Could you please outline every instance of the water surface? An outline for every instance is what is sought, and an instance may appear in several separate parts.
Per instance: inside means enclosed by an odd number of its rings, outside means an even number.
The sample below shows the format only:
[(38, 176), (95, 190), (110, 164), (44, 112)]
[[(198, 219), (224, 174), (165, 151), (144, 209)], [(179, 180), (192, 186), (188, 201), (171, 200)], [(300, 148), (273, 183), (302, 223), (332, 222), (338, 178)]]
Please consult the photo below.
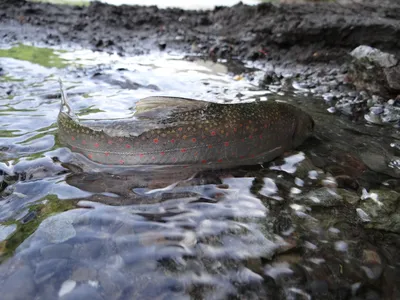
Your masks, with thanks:
[[(261, 65), (242, 74), (231, 73), (225, 61), (213, 62), (177, 53), (153, 53), (145, 56), (125, 57), (81, 49), (47, 49), (20, 45), (0, 49), (0, 129), (0, 256), (0, 285), (4, 299), (23, 299), (28, 295), (42, 299), (246, 299), (349, 298), (353, 295), (387, 298), (398, 295), (396, 282), (399, 272), (399, 259), (396, 253), (399, 239), (395, 219), (399, 175), (398, 154), (394, 145), (399, 144), (399, 134), (395, 128), (353, 123), (347, 119), (329, 113), (323, 100), (312, 96), (308, 89), (294, 89), (299, 85), (290, 81), (261, 90), (257, 83), (263, 74)], [(271, 163), (228, 170), (194, 171), (180, 168), (156, 169), (139, 168), (111, 174), (75, 159), (69, 150), (58, 143), (56, 121), (60, 103), (58, 78), (62, 78), (74, 110), (81, 119), (116, 119), (133, 117), (136, 100), (153, 95), (170, 95), (225, 102), (254, 101), (285, 101), (301, 107), (313, 115), (317, 125), (316, 137), (311, 139), (302, 147)]]

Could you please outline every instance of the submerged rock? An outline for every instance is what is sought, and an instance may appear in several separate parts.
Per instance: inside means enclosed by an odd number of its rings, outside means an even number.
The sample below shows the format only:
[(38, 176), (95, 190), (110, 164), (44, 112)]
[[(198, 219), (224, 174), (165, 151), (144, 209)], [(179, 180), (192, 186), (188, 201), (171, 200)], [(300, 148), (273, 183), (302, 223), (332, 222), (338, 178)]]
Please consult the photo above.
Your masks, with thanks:
[(365, 89), (372, 93), (387, 97), (395, 96), (400, 93), (400, 67), (399, 60), (394, 55), (383, 52), (378, 49), (363, 45), (358, 47), (349, 54), (354, 58), (349, 69), (349, 74), (353, 81), (353, 84), (359, 89)]
[(390, 190), (372, 190), (368, 193), (364, 193), (360, 208), (369, 216), (370, 220), (365, 226), (369, 228), (377, 229), (392, 232), (400, 233), (400, 193)]

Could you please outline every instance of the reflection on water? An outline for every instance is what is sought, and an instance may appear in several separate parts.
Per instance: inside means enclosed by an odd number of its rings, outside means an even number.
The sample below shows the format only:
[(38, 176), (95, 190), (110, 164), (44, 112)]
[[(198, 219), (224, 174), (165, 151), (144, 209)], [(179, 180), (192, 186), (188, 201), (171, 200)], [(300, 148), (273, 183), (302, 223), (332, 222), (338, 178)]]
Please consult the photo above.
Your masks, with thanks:
[[(0, 50), (0, 64), (4, 71), (0, 79), (0, 223), (0, 284), (3, 299), (26, 299), (26, 295), (43, 299), (245, 299), (335, 299), (396, 298), (399, 258), (397, 254), (400, 228), (398, 203), (400, 170), (396, 165), (400, 155), (392, 145), (400, 142), (398, 132), (391, 128), (356, 124), (327, 112), (322, 100), (305, 96), (303, 91), (274, 86), (260, 91), (256, 85), (263, 72), (251, 71), (251, 76), (235, 77), (224, 64), (214, 64), (194, 57), (189, 61), (179, 54), (154, 54), (137, 57), (124, 57), (82, 50), (57, 51), (20, 46), (15, 48)], [(152, 95), (171, 95), (226, 102), (252, 101), (256, 99), (288, 101), (311, 113), (316, 121), (317, 134), (299, 149), (270, 163), (227, 170), (206, 170), (176, 167), (105, 170), (73, 156), (70, 151), (58, 144), (56, 121), (60, 100), (57, 79), (62, 77), (73, 107), (80, 119), (111, 119), (132, 117), (137, 99)], [(51, 60), (37, 59), (37, 53), (47, 55)]]

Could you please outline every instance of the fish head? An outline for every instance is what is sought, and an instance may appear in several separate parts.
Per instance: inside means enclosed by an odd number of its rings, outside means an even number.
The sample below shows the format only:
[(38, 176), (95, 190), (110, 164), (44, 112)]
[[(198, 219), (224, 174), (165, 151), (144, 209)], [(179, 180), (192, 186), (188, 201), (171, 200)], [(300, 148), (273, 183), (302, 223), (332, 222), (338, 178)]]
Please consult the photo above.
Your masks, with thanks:
[(301, 145), (304, 141), (312, 135), (314, 131), (315, 122), (314, 121), (310, 115), (300, 110), (297, 111), (296, 125), (294, 130), (292, 139), (293, 147), (297, 147)]

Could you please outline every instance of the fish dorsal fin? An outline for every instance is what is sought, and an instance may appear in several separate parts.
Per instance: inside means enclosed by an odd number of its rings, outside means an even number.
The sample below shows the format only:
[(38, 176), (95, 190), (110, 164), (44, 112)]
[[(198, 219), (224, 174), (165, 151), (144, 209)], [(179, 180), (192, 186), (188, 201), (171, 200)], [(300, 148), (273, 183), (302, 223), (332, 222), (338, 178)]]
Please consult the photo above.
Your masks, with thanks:
[(165, 118), (173, 114), (177, 113), (181, 113), (189, 111), (205, 109), (210, 105), (210, 102), (185, 98), (176, 97), (160, 96), (152, 96), (139, 100), (136, 104), (136, 108), (135, 117), (140, 118), (145, 118), (154, 119)]
[(62, 112), (66, 114), (74, 120), (79, 121), (79, 119), (74, 113), (69, 104), (69, 102), (64, 89), (63, 84), (61, 79), (57, 80), (59, 81), (61, 97), (61, 102), (60, 113)]

